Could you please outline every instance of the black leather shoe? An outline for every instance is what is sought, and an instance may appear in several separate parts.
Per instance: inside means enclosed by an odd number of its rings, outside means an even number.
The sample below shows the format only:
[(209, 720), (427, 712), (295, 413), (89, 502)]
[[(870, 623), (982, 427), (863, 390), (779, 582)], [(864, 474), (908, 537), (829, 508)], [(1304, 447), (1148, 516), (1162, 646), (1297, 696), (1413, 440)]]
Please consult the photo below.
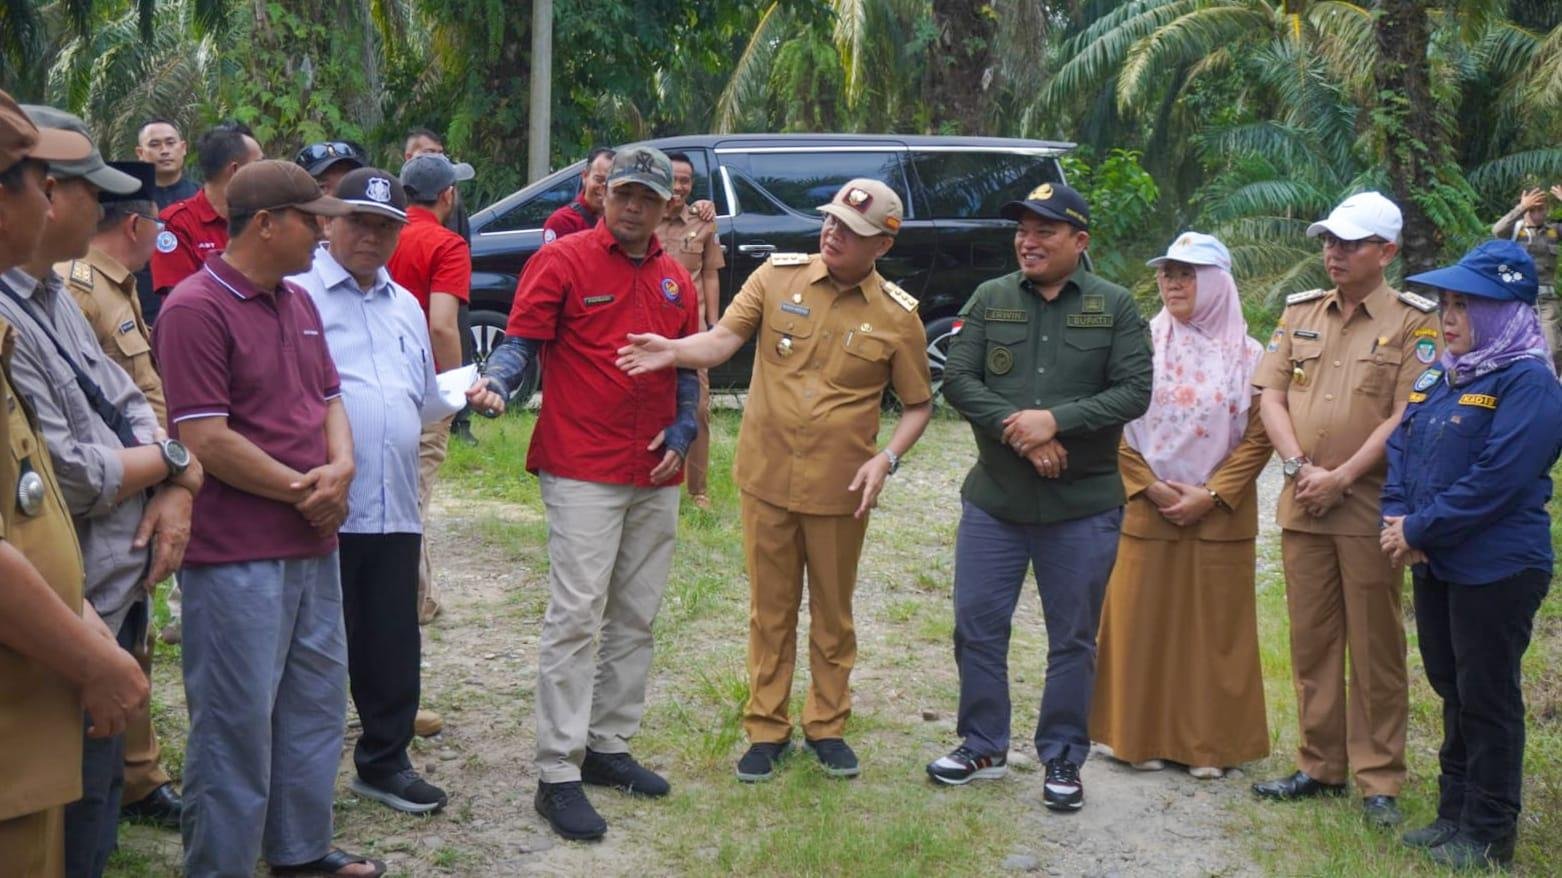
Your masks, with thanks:
[(663, 777), (641, 765), (628, 753), (602, 753), (587, 749), (581, 765), (582, 781), (587, 784), (614, 788), (630, 794), (651, 797), (661, 797), (667, 795), (671, 787)]
[(1395, 797), (1383, 795), (1375, 795), (1363, 798), (1363, 811), (1366, 821), (1375, 828), (1390, 829), (1396, 827), (1403, 822), (1403, 816), (1397, 806)]
[(1411, 830), (1403, 835), (1401, 839), (1406, 846), (1427, 849), (1433, 848), (1443, 844), (1457, 834), (1458, 826), (1455, 822), (1438, 817), (1433, 823), (1415, 830)]
[(1516, 836), (1511, 835), (1494, 842), (1483, 842), (1472, 838), (1463, 831), (1459, 831), (1446, 842), (1427, 851), (1428, 856), (1436, 863), (1459, 871), (1472, 870), (1484, 870), (1494, 867), (1504, 867), (1512, 863)]
[(182, 798), (170, 782), (160, 786), (138, 801), (123, 805), (120, 813), (121, 819), (132, 820), (166, 829), (178, 831), (181, 825), (182, 807)]
[(1285, 800), (1307, 798), (1322, 795), (1339, 796), (1345, 793), (1345, 784), (1325, 784), (1299, 770), (1289, 777), (1258, 783), (1252, 786), (1253, 792), (1261, 798), (1276, 800)]
[(539, 782), (534, 805), (539, 814), (546, 818), (555, 832), (568, 840), (593, 840), (601, 838), (607, 830), (607, 824), (590, 803), (583, 791), (581, 781), (554, 783)]

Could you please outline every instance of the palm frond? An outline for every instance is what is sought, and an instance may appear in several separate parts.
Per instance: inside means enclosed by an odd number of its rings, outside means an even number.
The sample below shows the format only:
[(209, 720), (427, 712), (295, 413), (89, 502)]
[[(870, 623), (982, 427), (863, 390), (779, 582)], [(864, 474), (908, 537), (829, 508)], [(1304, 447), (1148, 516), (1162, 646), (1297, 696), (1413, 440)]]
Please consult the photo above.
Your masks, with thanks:
[(1524, 187), (1538, 185), (1562, 178), (1562, 147), (1546, 147), (1512, 154), (1486, 162), (1473, 169), (1466, 175), (1471, 185), (1476, 191), (1484, 193), (1500, 193), (1500, 200), (1505, 202)]
[(762, 93), (770, 78), (770, 68), (790, 18), (784, 14), (780, 1), (773, 0), (763, 14), (734, 66), (727, 82), (718, 98), (714, 120), (714, 130), (719, 133), (734, 132), (746, 111)]
[(1064, 51), (1067, 60), (1042, 93), (1044, 105), (1059, 106), (1075, 95), (1092, 94), (1111, 77), (1117, 74), (1133, 47), (1161, 27), (1204, 5), (1198, 0), (1140, 0), (1125, 4), (1117, 11), (1106, 16), (1069, 42)]
[(1270, 17), (1250, 9), (1232, 6), (1215, 6), (1189, 12), (1159, 28), (1130, 48), (1117, 78), (1116, 91), (1119, 114), (1130, 117), (1151, 89), (1167, 80), (1169, 73), (1209, 55), (1220, 47), (1237, 41), (1246, 34), (1266, 32), (1272, 23)]

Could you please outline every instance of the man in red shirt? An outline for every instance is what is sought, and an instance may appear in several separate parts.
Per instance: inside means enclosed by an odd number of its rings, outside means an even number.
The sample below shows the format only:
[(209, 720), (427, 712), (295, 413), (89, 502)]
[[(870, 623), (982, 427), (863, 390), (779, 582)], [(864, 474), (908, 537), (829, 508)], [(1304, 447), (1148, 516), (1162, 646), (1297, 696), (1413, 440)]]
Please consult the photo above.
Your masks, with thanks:
[(229, 242), (227, 185), (239, 168), (263, 157), (260, 146), (244, 126), (225, 123), (206, 133), (197, 143), (198, 161), (205, 182), (200, 191), (190, 198), (170, 205), (159, 214), (166, 227), (158, 236), (151, 262), (152, 283), (156, 294), (164, 295), (182, 280), (200, 270), (209, 256), (222, 253)]
[(615, 151), (609, 148), (598, 147), (591, 151), (581, 177), (581, 190), (574, 201), (555, 210), (544, 223), (544, 244), (551, 243), (560, 238), (593, 228), (603, 212), (607, 180), (614, 159)]
[(550, 599), (543, 623), (536, 705), (538, 789), (534, 805), (560, 835), (574, 839), (598, 839), (607, 826), (584, 795), (582, 781), (648, 796), (665, 796), (670, 785), (629, 755), (628, 741), (639, 728), (653, 643), (652, 626), (668, 576), (675, 537), (681, 464), (694, 437), (699, 378), (689, 369), (630, 377), (616, 368), (617, 350), (630, 332), (665, 332), (680, 337), (700, 332), (699, 291), (680, 262), (664, 251), (653, 233), (672, 190), (671, 162), (656, 148), (638, 147), (617, 152), (608, 176), (604, 221), (591, 230), (543, 248), (528, 262), (515, 296), (505, 341), (486, 363), (490, 390), (471, 399), (473, 409), (500, 412), (533, 355), (542, 352), (544, 400), (527, 456), (527, 469), (538, 476), (549, 525)]
[[(452, 164), (445, 155), (429, 153), (413, 157), (405, 163), (399, 175), (409, 201), (408, 220), (395, 251), (386, 267), (393, 280), (410, 291), (421, 305), (427, 318), (436, 371), (446, 371), (462, 365), (459, 309), (470, 298), (471, 258), (468, 242), (444, 225), (457, 203), (456, 183), (474, 178), (473, 168), (466, 163)], [(428, 508), (438, 469), (446, 456), (451, 418), (425, 426), (420, 445), (420, 490), (425, 533), (428, 527)], [(426, 624), (439, 613), (427, 541), (423, 543), (418, 589), (419, 621)]]

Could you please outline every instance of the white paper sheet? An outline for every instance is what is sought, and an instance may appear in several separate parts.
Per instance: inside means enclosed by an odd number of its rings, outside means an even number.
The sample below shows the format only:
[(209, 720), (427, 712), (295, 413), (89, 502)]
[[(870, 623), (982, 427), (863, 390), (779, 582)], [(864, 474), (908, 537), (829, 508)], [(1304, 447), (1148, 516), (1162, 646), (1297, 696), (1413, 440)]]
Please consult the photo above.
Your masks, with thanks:
[(431, 421), (437, 421), (454, 414), (466, 406), (465, 392), (477, 381), (478, 367), (474, 364), (446, 371), (437, 375), (436, 380), (438, 392), (437, 397), (431, 396), (425, 400), (424, 413), (425, 418)]

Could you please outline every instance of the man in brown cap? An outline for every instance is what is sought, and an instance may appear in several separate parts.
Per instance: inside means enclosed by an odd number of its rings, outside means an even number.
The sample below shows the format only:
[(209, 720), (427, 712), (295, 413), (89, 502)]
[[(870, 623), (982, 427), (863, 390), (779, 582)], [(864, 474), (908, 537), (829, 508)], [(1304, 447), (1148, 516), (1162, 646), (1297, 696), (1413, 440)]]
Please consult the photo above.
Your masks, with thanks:
[(337, 376), (317, 310), (307, 294), (283, 278), (310, 269), (319, 237), (318, 216), (345, 216), (348, 206), (323, 192), (305, 170), (290, 162), (262, 160), (242, 167), (228, 184), (229, 245), (171, 291), (153, 333), (153, 349), (162, 367), (171, 429), (199, 455), (215, 463), (195, 503), (196, 518), (180, 579), (184, 595), (183, 666), (190, 721), (185, 767), (184, 866), (189, 875), (249, 875), (262, 855), (274, 870), (379, 876), (384, 865), (331, 848), (333, 792), (345, 726), (346, 652), (336, 533), (347, 513), (347, 494), (354, 472), (352, 442)]
[[(796, 623), (806, 567), (810, 600), (810, 688), (802, 714), (805, 743), (832, 777), (854, 777), (860, 772), (857, 758), (842, 736), (850, 709), (849, 675), (857, 652), (851, 605), (858, 561), (870, 511), (886, 481), (926, 427), (933, 407), (925, 334), (914, 297), (877, 274), (875, 262), (892, 248), (903, 215), (896, 192), (877, 180), (859, 179), (848, 182), (824, 207), (819, 254), (775, 254), (750, 277), (714, 330), (678, 340), (634, 333), (618, 362), (631, 376), (666, 368), (709, 368), (724, 362), (751, 336), (759, 341), (735, 463), (751, 592), (748, 662), (750, 693), (743, 724), (752, 745), (736, 767), (740, 781), (764, 781), (791, 745), (788, 711), (795, 654)], [(876, 449), (881, 397), (891, 386), (905, 407), (887, 446)]]
[[(8, 374), (12, 329), (0, 320), (0, 404), (9, 415), (0, 419), (0, 443), (12, 449), (0, 464), (0, 554), (0, 688), (7, 693), (0, 708), (0, 818), (0, 863), (16, 875), (63, 875), (63, 805), (82, 796), (80, 719), (84, 708), (96, 721), (90, 733), (102, 738), (118, 734), (147, 701), (147, 683), (133, 660), (96, 623), (83, 619), (82, 558), (66, 506), (31, 409), (13, 389)], [(74, 132), (36, 127), (9, 95), (0, 90), (0, 272), (33, 258), (50, 211), (46, 182), (47, 161), (83, 160), (92, 150), (90, 141)]]

